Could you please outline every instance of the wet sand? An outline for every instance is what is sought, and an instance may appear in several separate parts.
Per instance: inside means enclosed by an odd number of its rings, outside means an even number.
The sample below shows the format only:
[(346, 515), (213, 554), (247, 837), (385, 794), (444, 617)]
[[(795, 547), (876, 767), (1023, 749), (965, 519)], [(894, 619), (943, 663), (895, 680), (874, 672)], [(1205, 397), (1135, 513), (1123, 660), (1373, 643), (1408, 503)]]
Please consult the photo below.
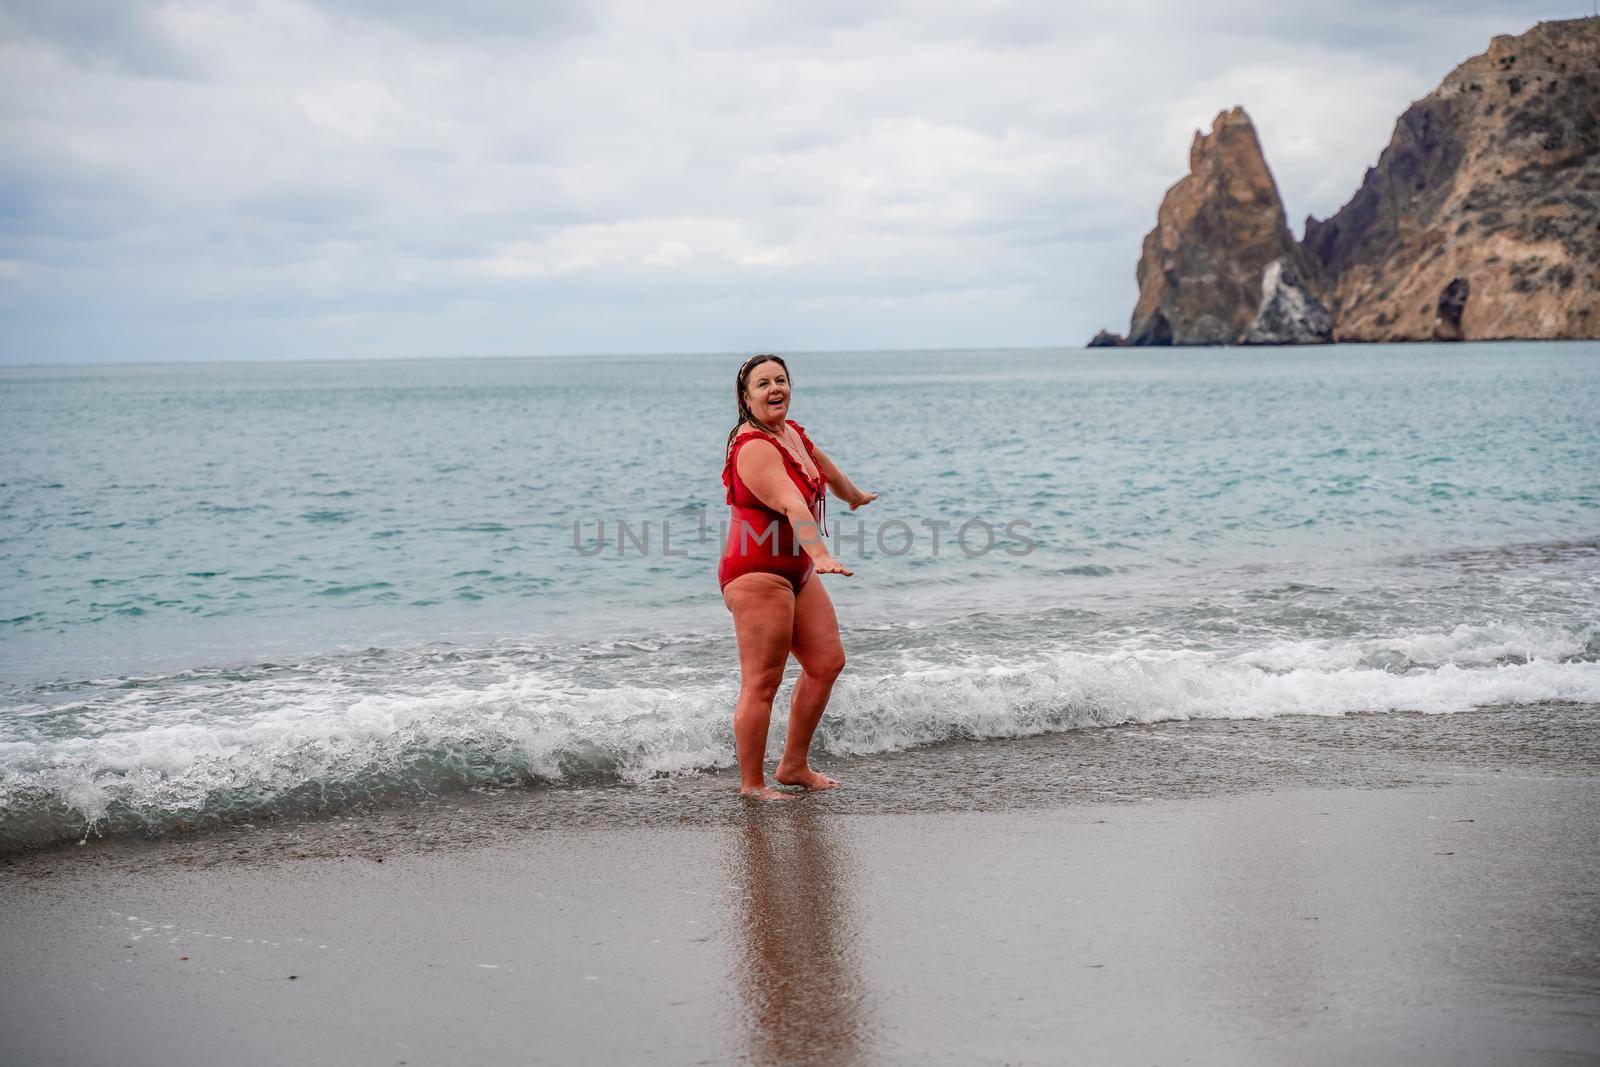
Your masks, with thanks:
[[(9, 1064), (611, 1062), (1345, 1063), (1568, 1063), (1600, 1057), (1600, 780), (1584, 732), (1552, 748), (1507, 720), (1452, 717), (1406, 723), (1392, 717), (1275, 727), (1270, 724), (1177, 724), (1022, 741), (956, 745), (857, 763), (857, 792), (761, 806), (730, 801), (717, 775), (644, 789), (550, 790), (444, 803), (430, 813), (405, 810), (153, 842), (106, 842), (11, 858), (0, 873), (0, 1060)], [(1083, 778), (1091, 751), (1108, 771), (1124, 745), (1144, 772), (1105, 796)], [(864, 810), (893, 783), (943, 799)], [(1395, 731), (1431, 731), (1451, 744), (1399, 743)]]

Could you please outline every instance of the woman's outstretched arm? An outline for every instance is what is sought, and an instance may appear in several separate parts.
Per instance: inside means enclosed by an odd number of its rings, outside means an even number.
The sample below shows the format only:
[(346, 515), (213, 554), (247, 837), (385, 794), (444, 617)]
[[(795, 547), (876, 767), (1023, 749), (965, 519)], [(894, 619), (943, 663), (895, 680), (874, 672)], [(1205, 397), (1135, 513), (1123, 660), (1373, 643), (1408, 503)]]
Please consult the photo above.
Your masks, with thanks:
[(812, 558), (814, 566), (819, 573), (838, 573), (849, 577), (853, 573), (834, 558), (828, 550), (819, 525), (787, 473), (776, 444), (768, 441), (755, 440), (741, 449), (736, 460), (738, 476), (763, 504), (785, 516), (794, 530), (799, 543)]
[(852, 511), (875, 500), (878, 494), (862, 492), (822, 450), (813, 448), (813, 458), (835, 496), (847, 503)]

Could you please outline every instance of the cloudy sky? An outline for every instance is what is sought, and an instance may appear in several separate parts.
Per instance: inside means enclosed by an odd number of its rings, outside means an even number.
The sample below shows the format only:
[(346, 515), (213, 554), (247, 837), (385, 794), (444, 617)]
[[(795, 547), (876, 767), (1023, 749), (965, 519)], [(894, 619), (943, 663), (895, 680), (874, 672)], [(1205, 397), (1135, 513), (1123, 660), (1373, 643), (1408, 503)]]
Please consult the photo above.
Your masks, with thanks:
[(1100, 325), (1124, 330), (1135, 294), (1134, 263), (1164, 189), (1184, 173), (1189, 139), (1221, 109), (1240, 103), (1253, 115), (1297, 233), (1306, 214), (1329, 215), (1353, 192), (1404, 107), (1497, 33), (1520, 33), (1540, 19), (1588, 14), (1589, 5), (1351, 0), (1347, 3), (970, 0), (964, 3), (796, 2), (425, 0), (0, 0), (0, 363), (1079, 345)]

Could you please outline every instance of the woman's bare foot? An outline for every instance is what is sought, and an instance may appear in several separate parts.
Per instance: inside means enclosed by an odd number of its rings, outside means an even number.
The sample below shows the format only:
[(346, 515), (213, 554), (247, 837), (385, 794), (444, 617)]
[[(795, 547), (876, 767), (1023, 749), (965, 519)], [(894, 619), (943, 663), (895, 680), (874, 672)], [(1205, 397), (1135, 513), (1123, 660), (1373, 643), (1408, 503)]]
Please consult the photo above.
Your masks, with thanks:
[(837, 780), (825, 774), (813, 770), (807, 766), (803, 766), (797, 770), (790, 770), (780, 765), (773, 777), (781, 785), (797, 786), (810, 791), (817, 791), (835, 788), (840, 784)]
[(740, 796), (748, 798), (762, 800), (793, 800), (798, 795), (786, 792), (763, 785), (755, 787), (741, 787)]

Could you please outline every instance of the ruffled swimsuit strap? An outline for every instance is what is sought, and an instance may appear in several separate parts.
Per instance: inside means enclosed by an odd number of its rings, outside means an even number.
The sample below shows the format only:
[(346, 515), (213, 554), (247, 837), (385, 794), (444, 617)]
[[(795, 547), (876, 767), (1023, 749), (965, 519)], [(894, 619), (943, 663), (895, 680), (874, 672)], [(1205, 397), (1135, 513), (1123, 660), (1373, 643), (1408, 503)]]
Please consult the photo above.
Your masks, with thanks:
[(804, 427), (792, 420), (786, 420), (788, 425), (797, 432), (812, 462), (818, 473), (814, 481), (801, 469), (801, 474), (813, 484), (814, 490), (821, 505), (821, 514), (819, 520), (824, 538), (829, 535), (826, 518), (827, 504), (827, 484), (816, 458), (815, 448)]

